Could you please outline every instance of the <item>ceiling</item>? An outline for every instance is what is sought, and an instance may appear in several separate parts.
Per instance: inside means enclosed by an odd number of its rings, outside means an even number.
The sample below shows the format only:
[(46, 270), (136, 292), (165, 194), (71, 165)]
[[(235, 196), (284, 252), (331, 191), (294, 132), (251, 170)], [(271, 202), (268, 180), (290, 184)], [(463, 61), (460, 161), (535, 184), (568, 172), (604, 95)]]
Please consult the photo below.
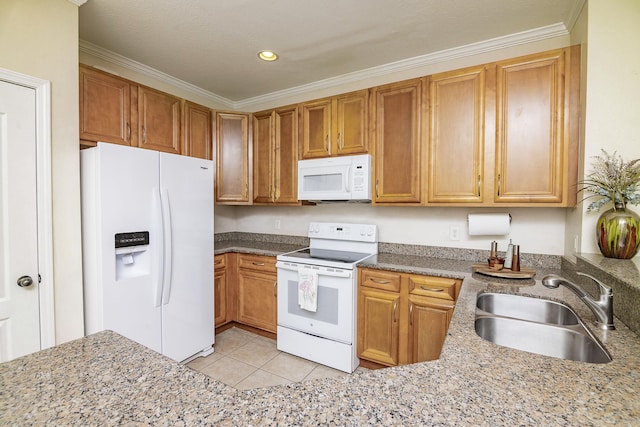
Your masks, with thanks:
[[(201, 89), (230, 103), (234, 103), (342, 76), (361, 72), (480, 42), (543, 28), (570, 30), (585, 0), (267, 0), (88, 0), (79, 10), (79, 25), (81, 44), (138, 63)], [(263, 49), (272, 49), (280, 55), (279, 61), (267, 63), (258, 59), (257, 52)]]

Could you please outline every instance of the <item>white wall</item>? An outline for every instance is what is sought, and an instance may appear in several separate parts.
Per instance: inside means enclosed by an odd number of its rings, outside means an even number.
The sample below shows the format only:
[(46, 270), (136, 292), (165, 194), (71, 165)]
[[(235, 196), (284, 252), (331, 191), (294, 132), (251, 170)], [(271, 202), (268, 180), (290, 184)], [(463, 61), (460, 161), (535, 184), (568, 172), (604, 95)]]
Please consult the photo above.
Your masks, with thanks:
[(66, 0), (1, 0), (0, 5), (0, 67), (51, 81), (51, 134), (53, 217), (53, 226), (55, 321), (56, 342), (61, 343), (84, 335), (80, 222), (80, 211), (78, 129), (79, 93), (78, 78), (78, 7)]
[[(640, 0), (589, 0), (588, 5), (587, 78), (585, 130), (584, 173), (590, 173), (591, 156), (600, 154), (600, 150), (604, 149), (610, 153), (617, 151), (626, 161), (640, 157)], [(586, 202), (583, 207), (581, 253), (599, 253), (594, 234), (596, 220), (600, 213), (586, 213)], [(640, 207), (630, 206), (635, 212), (640, 212)]]

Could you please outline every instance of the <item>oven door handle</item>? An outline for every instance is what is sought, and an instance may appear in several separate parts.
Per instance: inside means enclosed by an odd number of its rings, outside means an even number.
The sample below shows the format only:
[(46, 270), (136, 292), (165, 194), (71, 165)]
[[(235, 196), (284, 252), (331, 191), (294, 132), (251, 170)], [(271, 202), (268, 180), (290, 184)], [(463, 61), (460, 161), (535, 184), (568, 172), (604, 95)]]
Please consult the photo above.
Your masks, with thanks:
[[(335, 270), (331, 271), (323, 269), (316, 270), (314, 269), (320, 277), (321, 276), (337, 277), (344, 278), (348, 278), (352, 276), (352, 270)], [(298, 273), (298, 266), (303, 266), (300, 264), (292, 264), (279, 262), (276, 264), (276, 268), (295, 272)]]

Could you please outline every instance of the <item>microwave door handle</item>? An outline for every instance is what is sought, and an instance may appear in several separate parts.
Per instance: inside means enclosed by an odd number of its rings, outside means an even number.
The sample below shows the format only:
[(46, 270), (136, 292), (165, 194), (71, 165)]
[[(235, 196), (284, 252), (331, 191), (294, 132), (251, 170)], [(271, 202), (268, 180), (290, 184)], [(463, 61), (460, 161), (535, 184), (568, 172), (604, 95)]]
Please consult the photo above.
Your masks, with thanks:
[(351, 191), (351, 166), (350, 164), (347, 168), (346, 179), (346, 191), (350, 193)]

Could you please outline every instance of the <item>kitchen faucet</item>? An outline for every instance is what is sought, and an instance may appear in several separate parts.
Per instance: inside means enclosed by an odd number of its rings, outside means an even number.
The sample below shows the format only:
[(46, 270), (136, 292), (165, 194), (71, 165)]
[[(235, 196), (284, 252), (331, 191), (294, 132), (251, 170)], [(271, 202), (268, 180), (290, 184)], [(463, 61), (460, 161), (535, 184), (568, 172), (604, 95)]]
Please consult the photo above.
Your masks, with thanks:
[(600, 295), (597, 301), (591, 298), (583, 288), (577, 284), (573, 283), (562, 277), (554, 274), (545, 276), (542, 280), (542, 284), (548, 288), (555, 289), (562, 285), (568, 288), (576, 294), (589, 307), (596, 317), (596, 324), (600, 329), (609, 330), (615, 329), (613, 318), (613, 295), (612, 288), (604, 284), (595, 278), (585, 273), (577, 272), (578, 275), (587, 277), (596, 282), (599, 286), (599, 291)]

